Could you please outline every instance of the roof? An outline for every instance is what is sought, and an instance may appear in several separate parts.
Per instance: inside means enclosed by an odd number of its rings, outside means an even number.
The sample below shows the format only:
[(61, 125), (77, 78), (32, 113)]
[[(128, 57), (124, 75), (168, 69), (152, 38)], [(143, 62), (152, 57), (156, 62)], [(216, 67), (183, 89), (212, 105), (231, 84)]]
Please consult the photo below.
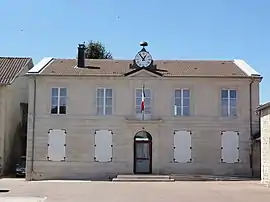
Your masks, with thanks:
[[(154, 64), (158, 68), (154, 71), (158, 73), (162, 76), (167, 77), (199, 76), (210, 77), (243, 77), (256, 76), (260, 77), (260, 75), (246, 63), (241, 60), (226, 60), (228, 61), (220, 60), (155, 60)], [(54, 75), (77, 76), (81, 75), (92, 76), (124, 76), (128, 73), (135, 70), (130, 68), (130, 65), (133, 64), (133, 60), (117, 60), (95, 59), (86, 59), (85, 63), (87, 68), (78, 68), (76, 59), (45, 58), (35, 67), (27, 73), (43, 75)]]
[(261, 105), (257, 107), (257, 111), (261, 111), (265, 109), (270, 108), (270, 102), (268, 102), (266, 103)]
[(31, 60), (32, 63), (32, 59), (30, 58), (24, 57), (26, 58), (20, 57), (0, 57), (0, 85), (6, 85), (12, 83), (13, 81), (17, 76)]

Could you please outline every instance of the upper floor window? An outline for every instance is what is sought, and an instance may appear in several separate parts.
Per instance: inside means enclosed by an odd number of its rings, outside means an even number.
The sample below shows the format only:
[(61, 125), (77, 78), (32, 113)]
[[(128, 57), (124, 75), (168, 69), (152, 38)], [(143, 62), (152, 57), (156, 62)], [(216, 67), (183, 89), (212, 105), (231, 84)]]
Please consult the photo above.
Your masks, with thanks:
[[(141, 114), (142, 112), (142, 101), (144, 102), (143, 105), (144, 110), (144, 114), (149, 115), (150, 115), (152, 110), (151, 103), (151, 90), (149, 89), (136, 89), (136, 114)], [(144, 95), (143, 93), (144, 90)]]
[(174, 98), (174, 115), (177, 116), (189, 116), (190, 114), (190, 93), (189, 89), (176, 89), (174, 93), (175, 93)]
[(97, 107), (97, 114), (100, 115), (112, 115), (112, 89), (106, 88), (98, 88), (97, 91), (96, 99)]
[(237, 98), (237, 94), (236, 90), (227, 89), (223, 89), (221, 92), (221, 115), (224, 117), (233, 117), (237, 116), (236, 104)]
[(67, 95), (67, 90), (66, 88), (62, 88), (58, 87), (59, 88), (52, 88), (51, 95), (51, 114), (66, 114)]

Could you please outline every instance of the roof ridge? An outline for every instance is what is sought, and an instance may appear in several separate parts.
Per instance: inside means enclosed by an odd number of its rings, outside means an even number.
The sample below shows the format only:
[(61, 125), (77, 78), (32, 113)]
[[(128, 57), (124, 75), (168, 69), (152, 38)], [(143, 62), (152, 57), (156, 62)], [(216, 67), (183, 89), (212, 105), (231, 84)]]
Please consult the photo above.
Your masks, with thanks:
[[(232, 59), (222, 59), (224, 60), (220, 59), (216, 60), (204, 59), (178, 59), (180, 60), (174, 59), (157, 59), (153, 60), (154, 62), (157, 61), (179, 61), (196, 62), (201, 62), (199, 61), (208, 62), (234, 62), (234, 60)], [(94, 59), (86, 58), (86, 60), (94, 60), (99, 61), (97, 60), (108, 61), (132, 61), (135, 59)], [(77, 58), (60, 58), (54, 57), (55, 60), (77, 60)]]
[[(153, 60), (154, 64), (156, 62), (193, 62), (213, 62), (228, 63), (232, 63), (235, 61), (233, 60), (203, 60), (199, 60), (193, 59), (195, 60), (186, 59), (182, 59), (180, 60)], [(98, 61), (115, 62), (130, 62), (134, 60), (135, 59), (90, 59), (86, 58), (85, 60), (90, 61)], [(77, 61), (77, 58), (54, 58), (54, 60), (69, 61)]]
[(0, 59), (33, 59), (30, 57), (20, 57), (6, 56), (0, 56)]

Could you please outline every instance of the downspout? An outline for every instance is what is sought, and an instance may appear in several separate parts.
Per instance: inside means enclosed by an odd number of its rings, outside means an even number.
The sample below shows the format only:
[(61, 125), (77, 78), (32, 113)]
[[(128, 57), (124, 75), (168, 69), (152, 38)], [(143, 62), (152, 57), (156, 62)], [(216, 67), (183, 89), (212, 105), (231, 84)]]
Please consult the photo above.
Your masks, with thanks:
[(253, 163), (253, 134), (252, 120), (253, 116), (252, 113), (253, 115), (252, 102), (252, 85), (254, 82), (255, 78), (253, 76), (252, 79), (249, 85), (249, 119), (250, 135), (250, 142), (251, 140), (250, 147), (250, 162), (251, 174), (252, 178), (254, 176)]
[[(3, 131), (0, 130), (0, 175), (1, 177), (4, 173), (5, 165), (4, 167), (5, 161), (5, 150), (6, 132), (6, 119), (3, 117), (5, 117), (7, 113), (6, 100), (6, 96), (3, 95), (6, 89), (6, 86), (0, 85), (0, 106), (3, 110), (4, 108), (3, 113), (0, 113), (0, 118), (1, 120), (0, 125), (0, 127), (3, 128)], [(1, 104), (1, 100), (2, 98), (2, 102)], [(5, 120), (5, 121), (1, 121), (3, 120)]]
[(32, 126), (32, 137), (31, 158), (31, 167), (30, 171), (31, 175), (30, 180), (33, 180), (34, 168), (34, 157), (35, 135), (35, 126), (36, 110), (36, 78), (34, 75), (34, 92), (33, 105), (33, 109)]

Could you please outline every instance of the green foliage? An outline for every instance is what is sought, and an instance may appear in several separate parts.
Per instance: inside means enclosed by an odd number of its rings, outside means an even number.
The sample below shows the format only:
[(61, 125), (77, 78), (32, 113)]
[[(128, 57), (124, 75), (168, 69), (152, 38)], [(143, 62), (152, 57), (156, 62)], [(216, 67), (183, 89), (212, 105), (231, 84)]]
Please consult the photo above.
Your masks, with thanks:
[(86, 44), (85, 57), (88, 59), (113, 59), (112, 56), (111, 52), (107, 51), (105, 46), (99, 41), (92, 41), (92, 40), (87, 43), (89, 44)]

